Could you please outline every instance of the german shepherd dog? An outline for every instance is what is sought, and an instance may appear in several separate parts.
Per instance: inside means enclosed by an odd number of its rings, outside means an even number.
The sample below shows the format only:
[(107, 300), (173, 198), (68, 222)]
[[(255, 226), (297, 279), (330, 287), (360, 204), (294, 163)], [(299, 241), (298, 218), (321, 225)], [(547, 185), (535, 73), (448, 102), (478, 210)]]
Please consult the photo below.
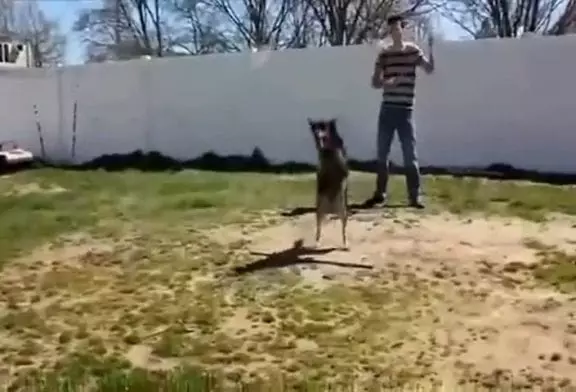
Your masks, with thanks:
[(348, 214), (348, 179), (349, 171), (344, 143), (337, 130), (335, 119), (327, 120), (314, 120), (308, 119), (309, 127), (314, 138), (319, 160), (317, 171), (316, 198), (316, 246), (320, 241), (323, 221), (326, 214), (337, 214), (341, 222), (341, 232), (343, 249), (347, 249), (347, 238), (346, 234)]

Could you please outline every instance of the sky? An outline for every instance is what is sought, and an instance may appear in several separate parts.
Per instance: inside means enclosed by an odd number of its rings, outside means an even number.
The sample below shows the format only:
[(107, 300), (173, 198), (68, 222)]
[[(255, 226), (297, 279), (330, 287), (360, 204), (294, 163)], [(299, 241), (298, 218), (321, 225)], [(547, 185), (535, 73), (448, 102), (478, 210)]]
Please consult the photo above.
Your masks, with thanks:
[[(74, 22), (79, 11), (84, 8), (97, 7), (101, 2), (101, 0), (39, 0), (40, 5), (49, 18), (59, 21), (63, 32), (68, 36), (68, 42), (66, 64), (78, 64), (83, 63), (84, 54), (81, 41), (78, 36), (71, 31)], [(441, 19), (438, 23), (438, 28), (442, 30), (442, 33), (445, 39), (452, 40), (458, 39), (464, 35), (463, 31), (452, 23)]]

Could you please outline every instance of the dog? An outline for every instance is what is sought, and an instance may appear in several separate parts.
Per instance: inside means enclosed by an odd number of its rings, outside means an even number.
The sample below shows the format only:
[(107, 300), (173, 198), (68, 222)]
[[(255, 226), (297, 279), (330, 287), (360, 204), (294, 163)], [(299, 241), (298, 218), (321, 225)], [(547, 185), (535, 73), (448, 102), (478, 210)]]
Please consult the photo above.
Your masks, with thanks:
[(347, 249), (347, 239), (348, 201), (348, 181), (349, 171), (345, 147), (342, 139), (337, 130), (335, 119), (325, 120), (316, 120), (308, 119), (309, 127), (314, 139), (318, 155), (318, 163), (316, 179), (316, 247), (319, 243), (324, 219), (327, 214), (337, 214), (341, 222), (342, 248)]

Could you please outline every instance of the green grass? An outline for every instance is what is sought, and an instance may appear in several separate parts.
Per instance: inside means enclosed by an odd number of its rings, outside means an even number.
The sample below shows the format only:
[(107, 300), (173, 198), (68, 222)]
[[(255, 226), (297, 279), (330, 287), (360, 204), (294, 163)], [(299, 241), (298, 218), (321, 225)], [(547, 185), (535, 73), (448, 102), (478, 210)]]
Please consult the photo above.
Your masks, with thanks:
[(572, 292), (576, 291), (576, 254), (567, 254), (564, 252), (558, 251), (554, 251), (549, 253), (542, 255), (542, 263), (535, 271), (535, 277), (549, 283), (554, 286), (559, 290), (563, 292)]
[[(200, 220), (207, 222), (216, 218), (226, 221), (240, 220), (249, 213), (256, 213), (260, 210), (313, 205), (313, 176), (279, 176), (259, 174), (230, 174), (190, 171), (171, 174), (130, 171), (118, 173), (99, 171), (74, 172), (46, 169), (26, 172), (4, 179), (0, 183), (2, 219), (0, 226), (0, 259), (5, 259), (15, 252), (35, 245), (58, 234), (101, 225), (103, 220), (112, 219), (116, 224), (155, 221), (168, 222), (176, 220), (185, 224)], [(517, 216), (540, 221), (550, 212), (576, 214), (574, 199), (574, 188), (469, 179), (454, 179), (446, 177), (426, 177), (425, 188), (427, 199), (436, 209), (445, 209), (457, 213), (474, 211)], [(370, 175), (357, 174), (353, 176), (351, 187), (351, 200), (362, 202), (371, 192), (374, 180)], [(402, 178), (394, 177), (391, 184), (392, 202), (403, 201), (404, 187)], [(19, 187), (29, 187), (30, 182), (46, 189), (63, 188), (64, 192), (34, 192), (15, 194)]]
[(535, 250), (539, 259), (539, 263), (530, 267), (535, 278), (544, 283), (552, 286), (562, 293), (571, 293), (576, 292), (576, 252), (566, 252), (561, 250), (554, 246), (550, 246), (533, 239), (526, 242), (526, 246)]
[[(53, 374), (29, 378), (18, 386), (23, 389), (46, 392), (63, 391), (69, 392), (84, 391), (88, 390), (102, 392), (222, 392), (226, 391), (267, 392), (281, 391), (320, 392), (328, 391), (345, 392), (355, 389), (355, 383), (352, 376), (348, 381), (336, 384), (324, 382), (320, 380), (305, 379), (294, 382), (286, 381), (282, 374), (272, 372), (259, 379), (249, 382), (243, 382), (239, 380), (235, 373), (222, 374), (218, 373), (210, 373), (194, 368), (182, 368), (167, 372), (153, 372), (137, 369), (126, 372), (120, 371), (116, 367), (104, 370), (95, 377), (89, 377), (81, 370), (73, 374), (69, 373)], [(482, 383), (438, 384), (430, 383), (415, 383), (403, 384), (400, 388), (392, 378), (381, 378), (368, 384), (369, 391), (429, 391), (480, 392), (495, 391), (489, 380)], [(509, 381), (506, 386), (499, 389), (504, 391), (525, 390), (525, 386)], [(93, 380), (90, 389), (81, 386), (88, 380)]]
[[(239, 279), (229, 275), (230, 267), (247, 262), (246, 244), (238, 240), (224, 245), (216, 241), (211, 230), (233, 225), (239, 230), (256, 231), (280, 221), (277, 211), (313, 205), (314, 176), (198, 172), (160, 173), (86, 171), (82, 172), (41, 169), (0, 178), (0, 268), (0, 341), (0, 382), (14, 381), (13, 390), (64, 391), (193, 391), (218, 390), (219, 382), (230, 388), (240, 382), (251, 384), (247, 390), (262, 391), (301, 390), (324, 391), (323, 383), (345, 386), (356, 372), (378, 376), (377, 381), (387, 387), (407, 387), (419, 380), (435, 379), (425, 356), (409, 356), (400, 361), (395, 353), (397, 345), (412, 335), (407, 325), (433, 324), (427, 315), (430, 305), (426, 287), (412, 277), (397, 278), (394, 271), (385, 271), (368, 286), (358, 284), (314, 288), (290, 272), (272, 271)], [(468, 179), (429, 177), (425, 180), (426, 202), (431, 206), (424, 214), (448, 211), (458, 214), (479, 213), (518, 217), (536, 221), (546, 220), (548, 213), (576, 214), (573, 188)], [(567, 256), (559, 262), (544, 263), (538, 274), (544, 280), (561, 281), (563, 290), (574, 284), (573, 260)], [(371, 175), (353, 173), (350, 187), (352, 202), (362, 202), (371, 193), (374, 179)], [(149, 347), (156, 363), (143, 371), (127, 359), (127, 354), (141, 346)], [(404, 202), (404, 180), (395, 176), (390, 184), (392, 203)], [(311, 341), (324, 348), (319, 355), (296, 347)], [(209, 389), (200, 368), (216, 374)], [(388, 282), (393, 280), (407, 288), (400, 292)], [(475, 380), (481, 384), (492, 385), (492, 381)]]

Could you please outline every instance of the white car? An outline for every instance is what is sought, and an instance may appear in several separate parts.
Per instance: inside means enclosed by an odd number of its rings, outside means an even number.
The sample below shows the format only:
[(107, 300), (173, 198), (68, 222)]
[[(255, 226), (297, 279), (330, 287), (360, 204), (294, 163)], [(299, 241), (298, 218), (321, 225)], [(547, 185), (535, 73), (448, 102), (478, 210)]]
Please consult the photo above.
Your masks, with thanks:
[(15, 141), (4, 141), (0, 143), (0, 166), (13, 166), (33, 162), (34, 158), (33, 154), (26, 150), (19, 148)]

